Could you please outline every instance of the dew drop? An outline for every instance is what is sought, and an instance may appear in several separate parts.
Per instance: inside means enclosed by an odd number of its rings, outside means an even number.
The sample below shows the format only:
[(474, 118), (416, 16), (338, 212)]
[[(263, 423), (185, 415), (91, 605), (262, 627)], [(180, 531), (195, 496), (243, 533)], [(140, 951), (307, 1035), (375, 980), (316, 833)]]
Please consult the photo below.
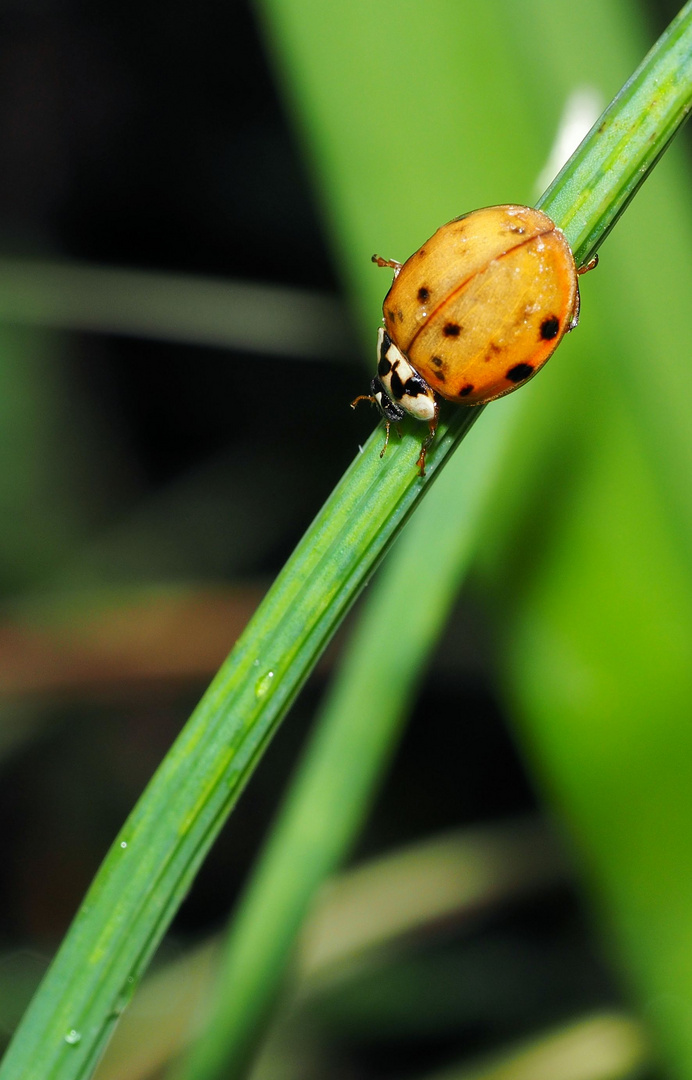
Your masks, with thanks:
[(64, 1041), (69, 1045), (77, 1045), (81, 1040), (81, 1033), (74, 1029), (72, 1029), (66, 1033), (64, 1037)]
[(123, 849), (125, 849), (129, 846), (128, 845), (126, 841), (122, 841), (119, 846)]
[(256, 682), (255, 689), (255, 694), (258, 699), (264, 697), (270, 688), (274, 675), (274, 671), (269, 671)]

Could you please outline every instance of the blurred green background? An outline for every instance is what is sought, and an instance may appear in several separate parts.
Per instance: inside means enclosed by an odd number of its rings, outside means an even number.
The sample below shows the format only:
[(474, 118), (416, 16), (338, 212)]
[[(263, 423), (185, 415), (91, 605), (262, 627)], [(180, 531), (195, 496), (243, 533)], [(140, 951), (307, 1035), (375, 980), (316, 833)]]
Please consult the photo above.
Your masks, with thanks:
[[(8, 1036), (115, 832), (272, 578), (376, 421), (373, 413), (351, 413), (347, 403), (367, 388), (387, 275), (368, 262), (373, 251), (404, 259), (443, 222), (478, 205), (534, 201), (551, 178), (551, 151), (570, 106), (590, 125), (677, 11), (674, 4), (551, 0), (398, 0), (205, 2), (192, 9), (104, 2), (96, 12), (69, 0), (4, 6), (0, 52), (0, 543), (0, 747), (3, 751), (0, 1027)], [(582, 323), (538, 380), (491, 410), (511, 431), (474, 543), (476, 557), (410, 712), (410, 721), (353, 857), (367, 864), (336, 885), (306, 932), (304, 953), (253, 1071), (267, 1077), (579, 1076), (692, 1075), (692, 376), (689, 321), (692, 264), (692, 208), (688, 134), (684, 132), (607, 240), (598, 270), (582, 282)], [(340, 652), (342, 637), (322, 663), (269, 751), (173, 926), (149, 985), (143, 988), (104, 1063), (102, 1077), (159, 1076), (179, 1047), (208, 976), (208, 951), (241, 889)], [(482, 443), (486, 413), (429, 499), (445, 500), (464, 487)], [(397, 648), (382, 640), (382, 688), (398, 685)], [(434, 541), (419, 559), (435, 563)]]

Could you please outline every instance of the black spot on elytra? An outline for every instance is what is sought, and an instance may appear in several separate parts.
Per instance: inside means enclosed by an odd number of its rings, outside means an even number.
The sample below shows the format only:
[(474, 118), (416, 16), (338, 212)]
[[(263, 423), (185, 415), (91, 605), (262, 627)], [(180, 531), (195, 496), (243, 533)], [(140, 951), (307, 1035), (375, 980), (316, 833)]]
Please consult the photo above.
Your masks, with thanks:
[(444, 374), (440, 371), (435, 371), (437, 372), (433, 372), (434, 375), (437, 380), (441, 382), (445, 382), (446, 378)]
[(423, 246), (418, 252), (417, 254), (419, 258), (424, 258), (426, 254), (426, 250)]
[(506, 371), (506, 378), (515, 383), (518, 383), (528, 378), (534, 372), (534, 367), (527, 363), (520, 363)]
[(516, 225), (509, 227), (509, 232), (519, 235), (524, 235), (526, 231), (524, 227)]
[(473, 384), (467, 384), (463, 386), (459, 392), (459, 396), (462, 397), (468, 396), (469, 394), (473, 392), (474, 388)]
[(394, 370), (391, 376), (390, 383), (391, 393), (394, 398), (398, 400), (402, 398), (404, 394), (404, 387), (401, 379), (396, 370)]
[(387, 318), (390, 322), (394, 322), (395, 320), (395, 314), (393, 310), (389, 309), (386, 311)]
[(444, 364), (444, 359), (438, 356), (433, 356), (431, 359), (431, 363), (436, 367), (441, 368)]
[(380, 359), (377, 370), (380, 377), (385, 377), (390, 371), (392, 365), (387, 357), (384, 356)]
[(448, 337), (455, 337), (459, 336), (462, 328), (459, 324), (449, 322), (444, 325), (443, 330), (443, 334)]
[(429, 289), (425, 286), (421, 286), (418, 291), (418, 300), (423, 303), (427, 302), (430, 298), (430, 293)]
[(485, 354), (484, 359), (485, 362), (489, 362), (493, 360), (495, 356), (501, 354), (503, 350), (501, 346), (494, 342), (491, 342), (489, 346), (488, 352)]
[(555, 338), (559, 331), (559, 319), (555, 316), (549, 316), (542, 321), (540, 328), (540, 335), (543, 340), (551, 340)]
[(399, 322), (403, 323), (404, 319), (404, 314), (403, 312), (400, 308), (397, 312), (397, 317), (399, 321)]

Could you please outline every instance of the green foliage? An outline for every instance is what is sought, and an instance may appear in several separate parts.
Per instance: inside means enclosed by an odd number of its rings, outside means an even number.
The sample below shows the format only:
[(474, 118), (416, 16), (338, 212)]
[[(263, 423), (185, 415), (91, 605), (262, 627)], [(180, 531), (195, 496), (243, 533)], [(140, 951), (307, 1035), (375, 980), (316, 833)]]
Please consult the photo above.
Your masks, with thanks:
[[(347, 848), (452, 597), (474, 551), (496, 610), (505, 693), (537, 777), (567, 820), (588, 868), (603, 925), (612, 926), (619, 959), (641, 998), (650, 1001), (661, 1040), (681, 1076), (692, 1075), (692, 1050), (684, 1004), (690, 996), (690, 761), (686, 704), (690, 701), (689, 484), (691, 382), (684, 348), (692, 223), (682, 190), (680, 154), (674, 156), (606, 244), (601, 269), (584, 286), (584, 325), (536, 383), (480, 420), (473, 458), (457, 454), (398, 549), (346, 668), (353, 690), (336, 689), (326, 732), (346, 723), (357, 707), (379, 727), (353, 725), (349, 743), (324, 741), (327, 771), (293, 796), (297, 834), (310, 834), (315, 862), (275, 892), (270, 911), (251, 896), (248, 924), (262, 916), (279, 944), (263, 958), (251, 948), (244, 968), (259, 984), (259, 999), (240, 1020), (239, 1045), (246, 1041), (280, 979), (291, 936), (312, 890)], [(609, 96), (645, 51), (629, 9), (587, 1), (576, 14), (566, 2), (463, 6), (443, 0), (418, 8), (408, 3), (325, 5), (318, 0), (264, 0), (263, 13), (320, 186), (325, 211), (349, 286), (370, 329), (376, 322), (383, 277), (366, 265), (371, 249), (406, 255), (442, 222), (476, 205), (513, 200), (527, 202), (565, 92), (585, 71)], [(309, 530), (117, 839), (0, 1070), (3, 1080), (86, 1078), (205, 854), (317, 657), (402, 526), (480, 412), (445, 412), (425, 483), (412, 468), (420, 435), (411, 424), (382, 465), (377, 431)], [(691, 5), (654, 59), (653, 77), (645, 70), (543, 202), (584, 258), (606, 233), (690, 106)], [(423, 561), (426, 586), (399, 617), (401, 582)], [(371, 642), (382, 637), (407, 663), (405, 683), (396, 668), (383, 672)], [(276, 832), (275, 857), (289, 863), (287, 832)], [(444, 554), (439, 566), (427, 564), (441, 530)], [(503, 439), (502, 423), (513, 411), (511, 439)], [(628, 131), (625, 144), (613, 138), (620, 124)]]

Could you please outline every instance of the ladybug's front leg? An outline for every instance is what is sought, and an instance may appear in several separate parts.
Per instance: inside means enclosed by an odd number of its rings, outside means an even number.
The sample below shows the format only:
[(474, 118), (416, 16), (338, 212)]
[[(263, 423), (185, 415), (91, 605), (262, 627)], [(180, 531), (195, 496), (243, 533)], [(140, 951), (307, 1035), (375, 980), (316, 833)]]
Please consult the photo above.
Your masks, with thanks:
[(438, 411), (436, 406), (435, 417), (429, 421), (429, 434), (423, 442), (419, 456), (416, 463), (419, 468), (419, 476), (423, 477), (426, 475), (425, 470), (425, 463), (427, 451), (434, 439), (438, 423)]
[(384, 445), (380, 453), (380, 458), (384, 457), (389, 442), (391, 426), (394, 426), (398, 436), (401, 438), (401, 432), (398, 426), (397, 422), (403, 419), (405, 415), (404, 411), (388, 397), (379, 378), (372, 379), (370, 395), (359, 395), (350, 405), (354, 409), (360, 401), (367, 401), (377, 406), (385, 422), (386, 432)]
[(385, 426), (386, 430), (385, 441), (379, 456), (382, 460), (386, 452), (388, 446), (391, 426), (391, 422), (385, 418)]

